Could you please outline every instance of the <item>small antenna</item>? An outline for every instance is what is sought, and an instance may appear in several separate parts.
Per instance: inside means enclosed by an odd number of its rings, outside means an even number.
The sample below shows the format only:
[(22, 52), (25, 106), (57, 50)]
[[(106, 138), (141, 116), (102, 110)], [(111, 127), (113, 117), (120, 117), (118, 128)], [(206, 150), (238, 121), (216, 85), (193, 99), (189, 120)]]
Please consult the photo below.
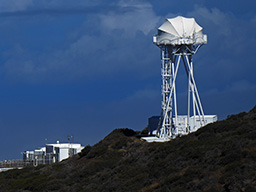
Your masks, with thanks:
[(70, 135), (72, 136), (67, 136), (68, 140), (69, 145), (70, 144), (74, 143), (74, 136)]

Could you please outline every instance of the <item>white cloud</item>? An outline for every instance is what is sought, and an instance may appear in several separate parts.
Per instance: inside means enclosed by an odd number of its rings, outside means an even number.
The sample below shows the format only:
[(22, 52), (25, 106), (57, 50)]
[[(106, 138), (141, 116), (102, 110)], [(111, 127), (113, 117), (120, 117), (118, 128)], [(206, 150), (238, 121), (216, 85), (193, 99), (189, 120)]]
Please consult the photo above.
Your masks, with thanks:
[[(224, 89), (226, 83), (227, 85), (240, 79), (248, 79), (248, 80), (256, 83), (251, 72), (256, 70), (256, 66), (254, 63), (254, 49), (253, 47), (256, 42), (256, 34), (252, 31), (256, 31), (256, 26), (253, 20), (244, 19), (237, 17), (231, 13), (225, 13), (218, 9), (208, 9), (204, 7), (195, 7), (195, 9), (187, 15), (196, 18), (197, 22), (202, 26), (204, 31), (208, 36), (208, 44), (200, 49), (196, 58), (200, 61), (198, 70), (200, 71), (200, 75), (205, 77), (208, 83)], [(218, 80), (212, 80), (216, 78), (216, 74), (218, 76)]]
[[(88, 14), (84, 20), (84, 24), (73, 30), (72, 37), (64, 42), (65, 46), (45, 53), (36, 53), (31, 50), (22, 47), (9, 50), (10, 57), (6, 57), (4, 70), (15, 79), (15, 76), (26, 79), (46, 79), (57, 78), (69, 79), (85, 77), (88, 78), (101, 77), (109, 77), (114, 75), (123, 74), (139, 75), (139, 76), (155, 74), (155, 70), (160, 70), (159, 63), (159, 49), (153, 45), (151, 37), (159, 25), (159, 21), (165, 17), (156, 15), (151, 4), (144, 1), (129, 1), (117, 1), (115, 8), (104, 12), (95, 10), (95, 14)], [(190, 17), (195, 17), (197, 21), (208, 35), (208, 44), (201, 49), (195, 59), (195, 67), (200, 76), (205, 78), (210, 77), (204, 82), (216, 86), (225, 87), (218, 81), (213, 81), (209, 78), (213, 78), (218, 74), (222, 82), (228, 83), (229, 81), (234, 80), (240, 75), (243, 79), (247, 74), (256, 69), (256, 65), (253, 65), (253, 54), (247, 54), (253, 52), (251, 41), (256, 43), (256, 38), (253, 33), (255, 28), (254, 20), (248, 21), (241, 20), (230, 14), (224, 13), (217, 9), (208, 9), (204, 7), (195, 7), (193, 11), (186, 14)], [(51, 2), (55, 4), (50, 6), (57, 6), (58, 0)], [(240, 55), (247, 55), (247, 61)], [(167, 16), (174, 16), (171, 12)]]
[(75, 7), (81, 7), (81, 6), (85, 7), (96, 6), (100, 4), (102, 2), (99, 0), (93, 0), (95, 1), (87, 0), (77, 0), (73, 2), (72, 1), (54, 0), (39, 0), (41, 1), (35, 0), (31, 0), (34, 2), (35, 8), (47, 8), (45, 9), (54, 8), (71, 8), (71, 9)]
[(33, 0), (0, 0), (0, 12), (6, 12), (23, 11), (27, 9), (27, 8), (32, 6), (33, 4)]
[(217, 33), (223, 36), (223, 37), (227, 37), (231, 35), (232, 33), (232, 28), (230, 28), (230, 17), (229, 15), (222, 12), (219, 9), (215, 8), (214, 8), (210, 10), (204, 7), (201, 7), (195, 6), (194, 11), (193, 11), (187, 14), (190, 15), (201, 20), (204, 24), (208, 23), (207, 27), (211, 26), (214, 27), (214, 31), (213, 32)]
[[(80, 78), (93, 78), (97, 76), (101, 78), (108, 76), (117, 75), (121, 73), (132, 73), (130, 74), (140, 73), (140, 76), (149, 76), (154, 70), (151, 66), (153, 59), (152, 54), (148, 54), (154, 45), (152, 44), (151, 39), (147, 37), (150, 31), (156, 27), (156, 23), (160, 19), (155, 14), (150, 4), (131, 1), (126, 2), (120, 1), (117, 8), (105, 13), (91, 14), (84, 20), (84, 24), (78, 28), (73, 30), (73, 34), (69, 42), (65, 42), (65, 46), (58, 49), (43, 53), (33, 51), (20, 46), (7, 51), (9, 55), (6, 59), (4, 66), (4, 70), (15, 79), (29, 80), (34, 79), (34, 81), (60, 78), (66, 80)], [(130, 7), (123, 14), (120, 9)], [(158, 52), (155, 53), (158, 57)]]
[(253, 18), (250, 20), (246, 19), (242, 19), (238, 17), (231, 13), (225, 13), (218, 9), (217, 8), (209, 9), (202, 7), (195, 6), (194, 10), (188, 13), (188, 15), (196, 18), (200, 23), (204, 29), (208, 34), (209, 40), (209, 44), (213, 43), (218, 44), (218, 48), (222, 51), (228, 52), (228, 51), (232, 52), (236, 54), (240, 54), (250, 47), (252, 44), (256, 43), (256, 39), (253, 31), (256, 31), (256, 26)]
[(43, 55), (34, 55), (28, 50), (19, 45), (14, 45), (16, 46), (12, 49), (3, 53), (4, 59), (5, 57), (5, 62), (3, 66), (0, 68), (3, 70), (8, 74), (8, 78), (15, 79), (16, 79), (16, 81), (24, 80), (26, 81), (33, 82), (34, 80), (38, 81), (39, 79), (42, 80), (43, 76), (41, 75), (47, 73), (47, 67), (44, 63), (45, 60)]
[(119, 12), (110, 12), (106, 14), (101, 15), (101, 20), (104, 31), (105, 30), (110, 33), (115, 29), (119, 29), (124, 31), (126, 35), (130, 36), (134, 36), (138, 30), (139, 31), (143, 32), (146, 36), (152, 29), (154, 29), (160, 18), (159, 16), (156, 16), (152, 8), (151, 4), (145, 2), (135, 1), (126, 1), (120, 0), (122, 1), (119, 1), (118, 5), (120, 9), (126, 9), (129, 11)]

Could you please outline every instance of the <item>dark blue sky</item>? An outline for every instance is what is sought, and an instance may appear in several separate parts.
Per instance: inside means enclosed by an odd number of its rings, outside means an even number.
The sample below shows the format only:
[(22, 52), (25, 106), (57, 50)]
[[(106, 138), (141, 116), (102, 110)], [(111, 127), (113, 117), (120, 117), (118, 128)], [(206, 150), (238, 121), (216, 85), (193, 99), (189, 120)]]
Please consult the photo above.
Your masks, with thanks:
[[(115, 128), (125, 127), (141, 130), (147, 125), (148, 117), (160, 114), (160, 50), (152, 42), (152, 37), (166, 17), (175, 17), (179, 15), (187, 17), (194, 17), (203, 28), (208, 37), (208, 44), (202, 47), (194, 57), (195, 77), (204, 109), (206, 114), (217, 114), (220, 119), (224, 119), (227, 115), (249, 110), (255, 105), (256, 87), (256, 80), (255, 76), (256, 64), (254, 60), (256, 40), (256, 1), (231, 1), (181, 0), (177, 1), (167, 0), (156, 1), (152, 0), (113, 0), (108, 3), (102, 0), (78, 0), (74, 1), (66, 0), (12, 0), (6, 1), (0, 0), (0, 126), (1, 130), (0, 141), (0, 159), (21, 159), (21, 152), (43, 146), (47, 137), (47, 142), (67, 142), (67, 135), (73, 135), (75, 141), (84, 145), (96, 143)], [(186, 100), (186, 85), (183, 78), (184, 74), (181, 69), (177, 89), (179, 97), (180, 113), (185, 112)]]

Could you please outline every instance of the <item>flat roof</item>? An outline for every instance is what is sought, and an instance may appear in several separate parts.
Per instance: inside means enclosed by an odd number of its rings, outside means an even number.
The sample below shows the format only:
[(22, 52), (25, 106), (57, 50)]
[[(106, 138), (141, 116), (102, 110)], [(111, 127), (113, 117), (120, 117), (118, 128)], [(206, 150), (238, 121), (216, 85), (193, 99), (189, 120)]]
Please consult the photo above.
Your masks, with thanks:
[(46, 146), (50, 146), (62, 148), (78, 148), (82, 147), (81, 144), (69, 143), (57, 143), (55, 144), (46, 144)]

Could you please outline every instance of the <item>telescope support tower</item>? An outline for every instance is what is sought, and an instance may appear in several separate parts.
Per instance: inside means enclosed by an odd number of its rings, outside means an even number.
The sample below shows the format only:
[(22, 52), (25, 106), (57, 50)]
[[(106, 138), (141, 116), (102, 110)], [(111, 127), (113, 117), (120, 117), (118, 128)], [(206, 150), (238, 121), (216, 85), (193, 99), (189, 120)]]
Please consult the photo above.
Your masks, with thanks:
[[(195, 131), (207, 124), (217, 121), (217, 115), (205, 115), (200, 99), (193, 72), (194, 69), (193, 64), (193, 56), (203, 44), (207, 44), (207, 35), (202, 33), (203, 28), (197, 24), (194, 18), (187, 18), (179, 16), (174, 18), (168, 19), (159, 27), (157, 35), (153, 36), (153, 43), (161, 49), (161, 93), (162, 98), (161, 109), (162, 107), (159, 123), (156, 134), (156, 136), (142, 138), (149, 142), (164, 142), (174, 138), (180, 135), (185, 135)], [(187, 115), (178, 115), (178, 109), (176, 83), (178, 71), (183, 62), (183, 64), (186, 72), (188, 88), (187, 89)]]
[[(193, 73), (193, 65), (192, 58), (193, 54), (197, 51), (199, 47), (192, 49), (191, 47), (184, 45), (176, 47), (170, 46), (161, 46), (162, 66), (161, 65), (162, 87), (162, 112), (160, 122), (159, 133), (159, 137), (165, 139), (174, 138), (178, 135), (182, 135), (190, 133), (192, 130), (196, 129), (196, 120), (200, 120), (200, 126), (203, 126), (205, 123), (204, 113), (203, 109), (198, 92)], [(177, 102), (176, 89), (176, 80), (178, 72), (182, 59), (188, 80), (188, 90), (187, 113), (187, 118), (185, 126), (179, 122)], [(189, 116), (192, 115), (192, 118)]]

